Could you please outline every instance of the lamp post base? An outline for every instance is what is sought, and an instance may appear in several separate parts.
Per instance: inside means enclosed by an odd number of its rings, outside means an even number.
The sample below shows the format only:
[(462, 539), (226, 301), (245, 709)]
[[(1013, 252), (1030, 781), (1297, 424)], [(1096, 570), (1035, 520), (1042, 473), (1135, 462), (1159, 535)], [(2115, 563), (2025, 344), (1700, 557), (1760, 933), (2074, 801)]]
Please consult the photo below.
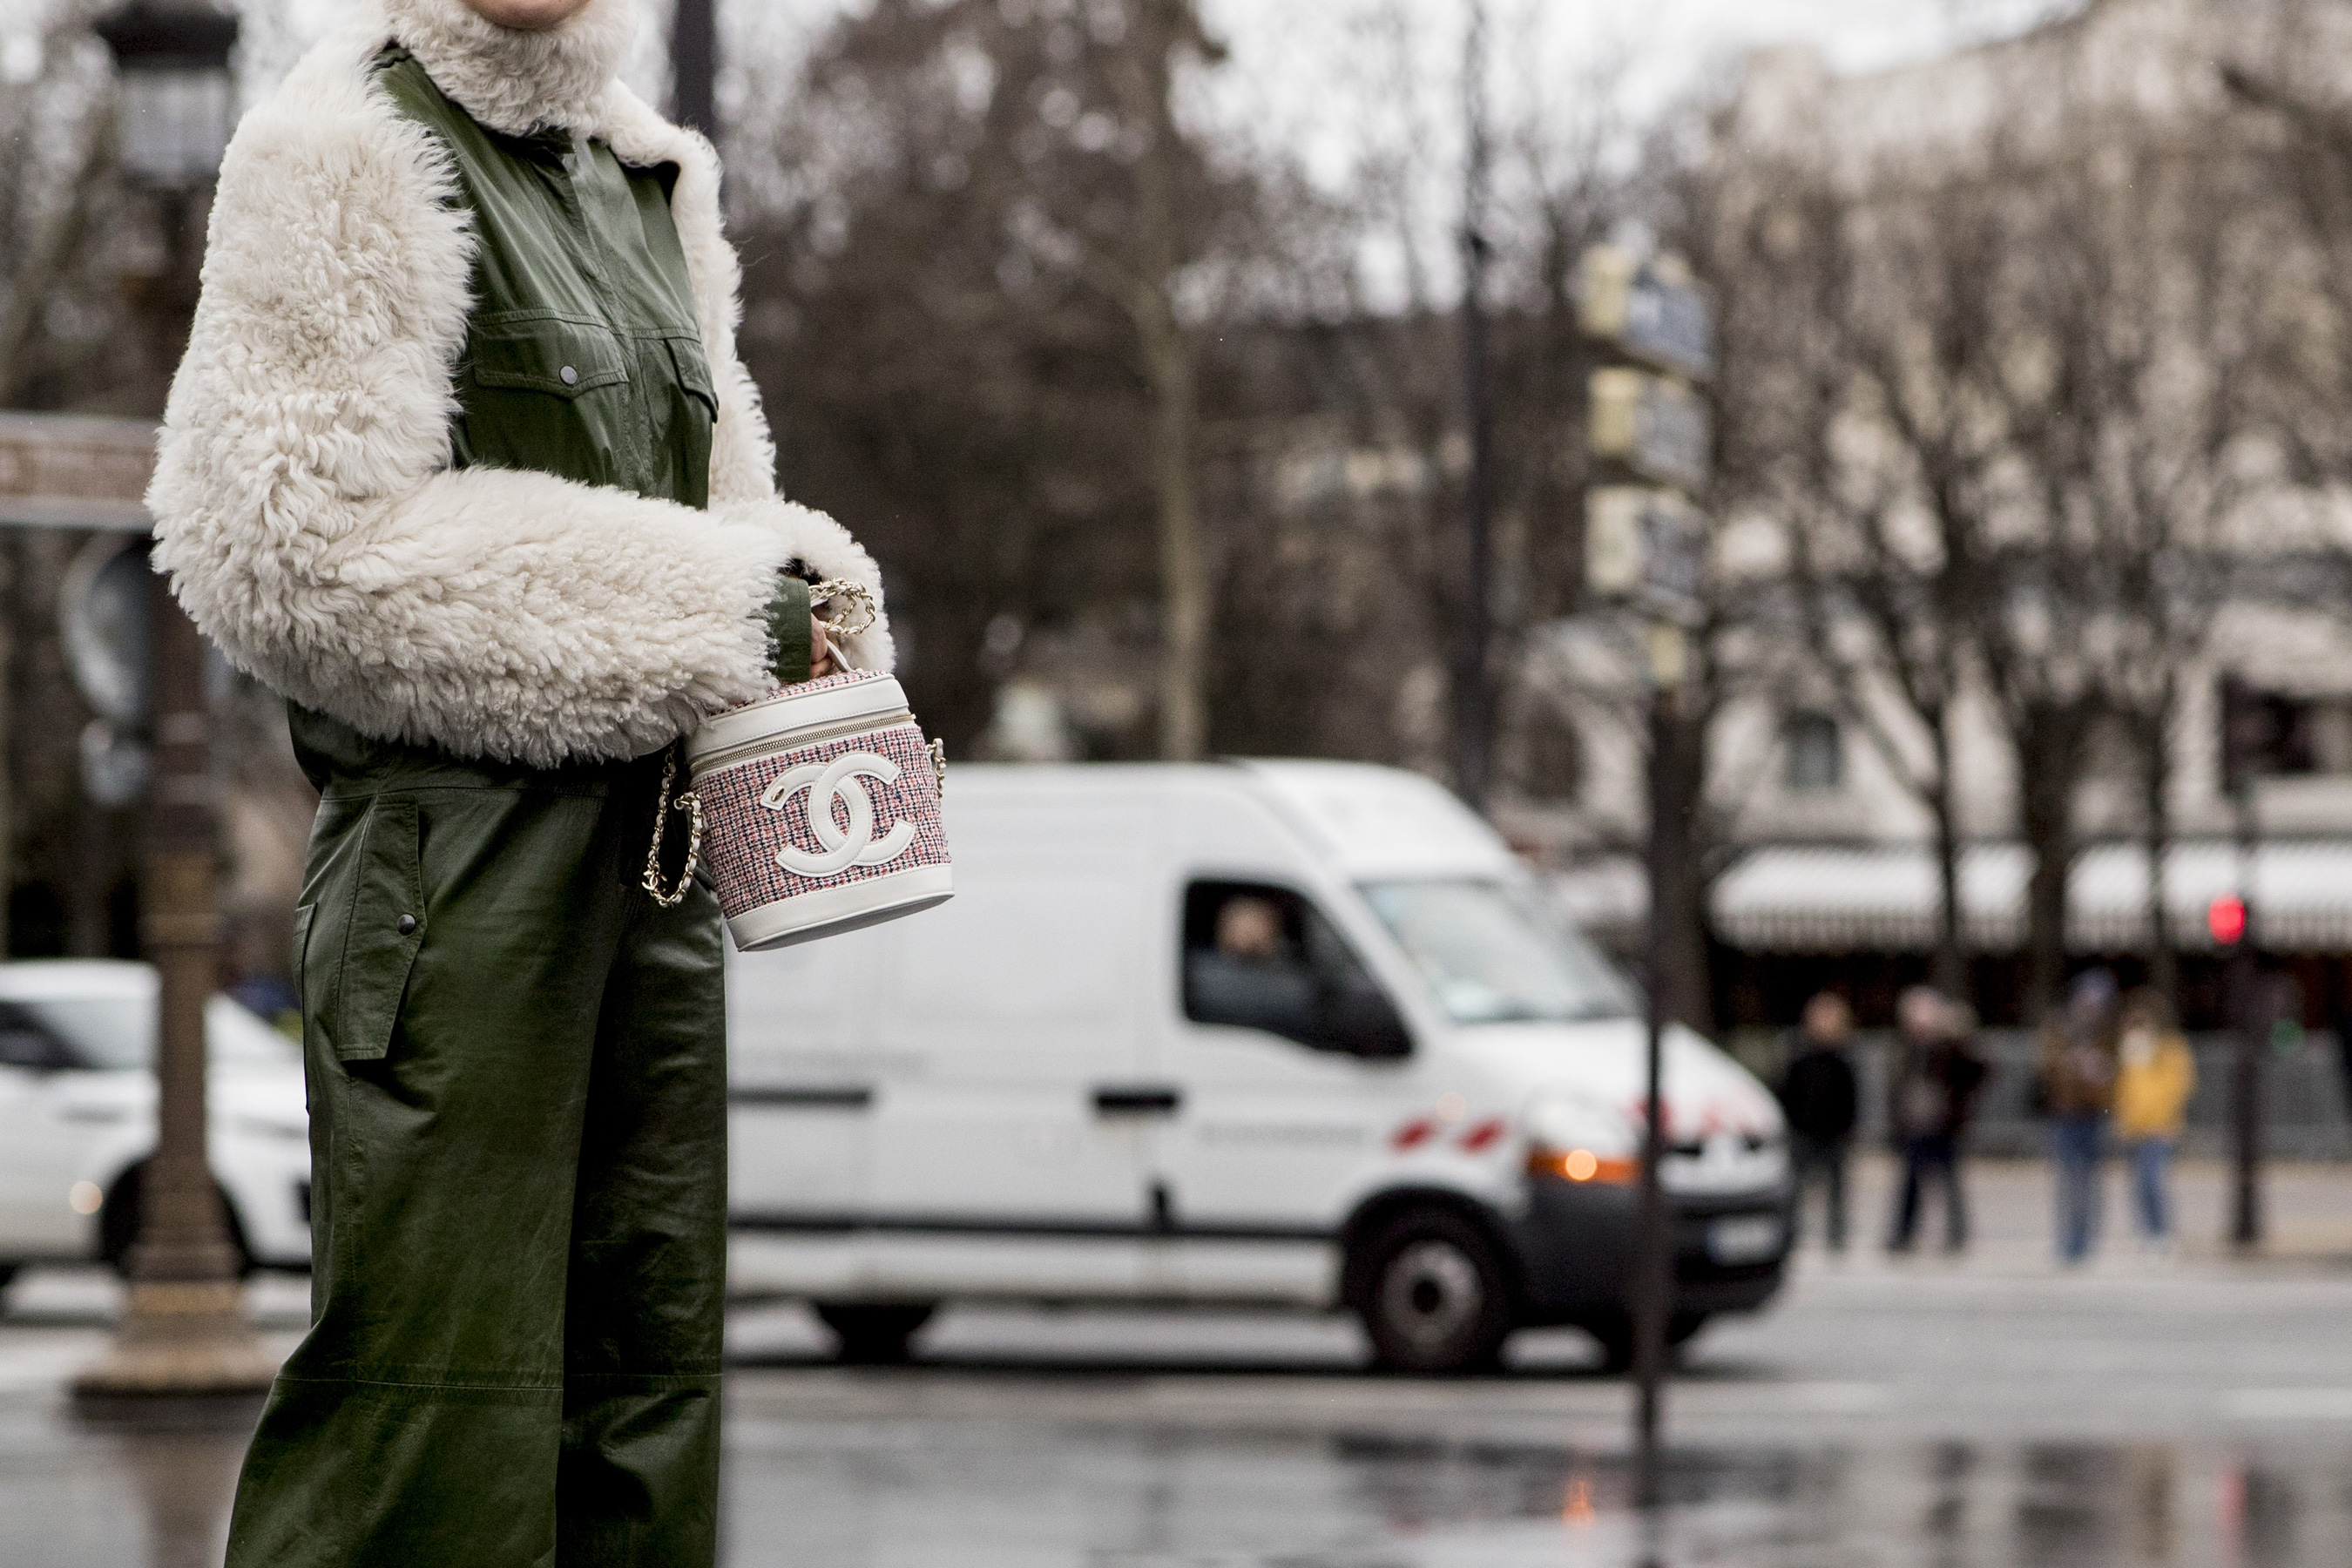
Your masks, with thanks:
[(263, 1346), (243, 1311), (241, 1287), (234, 1281), (144, 1280), (131, 1284), (126, 1311), (108, 1355), (76, 1377), (71, 1387), (76, 1400), (110, 1402), (128, 1398), (250, 1395), (268, 1390), (278, 1365)]

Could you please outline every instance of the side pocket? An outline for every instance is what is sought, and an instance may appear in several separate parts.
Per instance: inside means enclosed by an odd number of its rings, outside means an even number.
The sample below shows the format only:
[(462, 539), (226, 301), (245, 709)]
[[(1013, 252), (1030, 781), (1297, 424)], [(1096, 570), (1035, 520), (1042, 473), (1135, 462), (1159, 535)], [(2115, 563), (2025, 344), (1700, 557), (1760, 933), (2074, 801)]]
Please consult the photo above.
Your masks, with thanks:
[(412, 967), (425, 938), (426, 915), (422, 878), (418, 806), (413, 798), (379, 796), (372, 803), (362, 827), (362, 841), (329, 1016), (322, 1010), (322, 1023), (335, 1056), (344, 1061), (381, 1059), (388, 1052)]
[(301, 1042), (307, 1049), (310, 1036), (311, 995), (305, 975), (310, 931), (317, 908), (316, 901), (298, 906), (294, 913), (290, 959), (298, 1014), (301, 1020)]

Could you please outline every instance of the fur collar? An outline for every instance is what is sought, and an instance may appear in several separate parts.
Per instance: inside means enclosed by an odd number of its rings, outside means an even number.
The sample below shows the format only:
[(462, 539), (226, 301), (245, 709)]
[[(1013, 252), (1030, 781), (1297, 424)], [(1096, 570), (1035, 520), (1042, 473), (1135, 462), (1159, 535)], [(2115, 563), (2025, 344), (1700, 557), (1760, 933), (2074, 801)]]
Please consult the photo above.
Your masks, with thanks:
[(581, 13), (557, 27), (541, 32), (499, 27), (476, 15), (460, 0), (382, 0), (391, 36), (415, 54), (437, 86), (482, 124), (500, 132), (520, 135), (543, 127), (593, 132), (604, 117), (604, 95), (637, 31), (637, 0), (593, 0)]

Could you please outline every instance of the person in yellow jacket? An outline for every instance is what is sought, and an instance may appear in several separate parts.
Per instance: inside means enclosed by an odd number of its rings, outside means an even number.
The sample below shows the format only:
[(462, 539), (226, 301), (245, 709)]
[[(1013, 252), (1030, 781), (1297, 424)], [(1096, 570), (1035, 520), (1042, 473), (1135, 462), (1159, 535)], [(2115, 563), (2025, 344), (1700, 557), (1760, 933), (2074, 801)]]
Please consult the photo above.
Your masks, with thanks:
[(2125, 998), (2118, 1017), (2118, 1062), (2114, 1091), (2113, 1127), (2130, 1161), (2137, 1211), (2144, 1244), (2155, 1248), (2168, 1244), (2170, 1233), (2169, 1163), (2185, 1122), (2188, 1105), (2195, 1088), (2196, 1071), (2192, 1053), (2175, 1026), (2171, 1010), (2159, 993), (2142, 988)]

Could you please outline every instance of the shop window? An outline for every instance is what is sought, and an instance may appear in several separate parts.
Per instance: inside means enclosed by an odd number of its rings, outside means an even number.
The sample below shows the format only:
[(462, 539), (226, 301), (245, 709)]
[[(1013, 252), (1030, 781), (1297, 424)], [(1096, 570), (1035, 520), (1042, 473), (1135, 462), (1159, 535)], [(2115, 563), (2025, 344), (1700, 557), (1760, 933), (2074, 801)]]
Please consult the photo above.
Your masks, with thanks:
[(1783, 779), (1785, 789), (1797, 794), (1827, 793), (1843, 787), (1843, 738), (1840, 725), (1831, 715), (1815, 711), (1801, 711), (1789, 715), (1782, 724)]

